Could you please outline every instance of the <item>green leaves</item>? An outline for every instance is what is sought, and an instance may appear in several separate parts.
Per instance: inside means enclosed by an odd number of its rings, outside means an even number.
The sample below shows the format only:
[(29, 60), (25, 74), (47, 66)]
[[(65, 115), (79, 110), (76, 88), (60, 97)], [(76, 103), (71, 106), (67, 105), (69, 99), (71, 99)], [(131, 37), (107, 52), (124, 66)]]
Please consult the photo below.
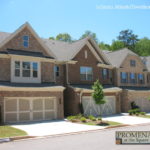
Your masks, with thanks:
[(106, 102), (104, 98), (103, 88), (98, 79), (95, 83), (94, 81), (94, 86), (93, 84), (92, 88), (94, 91), (92, 94), (93, 99), (94, 99), (96, 104), (104, 104)]

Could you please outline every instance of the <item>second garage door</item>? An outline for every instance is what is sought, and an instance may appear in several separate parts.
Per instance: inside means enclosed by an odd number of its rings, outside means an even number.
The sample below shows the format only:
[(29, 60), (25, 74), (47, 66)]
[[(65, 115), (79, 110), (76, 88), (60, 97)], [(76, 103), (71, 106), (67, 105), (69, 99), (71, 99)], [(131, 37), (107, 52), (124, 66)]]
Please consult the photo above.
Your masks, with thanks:
[(30, 121), (47, 120), (56, 119), (57, 117), (56, 99), (55, 97), (51, 97), (41, 98), (40, 97), (36, 98), (31, 97), (29, 98), (23, 97), (25, 98), (18, 98), (12, 97), (14, 98), (5, 98), (4, 101), (4, 121), (7, 122), (17, 122)]
[(116, 113), (116, 97), (114, 96), (106, 96), (106, 103), (102, 105), (97, 105), (91, 96), (83, 96), (82, 98), (82, 102), (84, 113), (84, 114), (88, 116), (88, 115), (99, 116), (100, 114), (105, 115), (111, 115)]

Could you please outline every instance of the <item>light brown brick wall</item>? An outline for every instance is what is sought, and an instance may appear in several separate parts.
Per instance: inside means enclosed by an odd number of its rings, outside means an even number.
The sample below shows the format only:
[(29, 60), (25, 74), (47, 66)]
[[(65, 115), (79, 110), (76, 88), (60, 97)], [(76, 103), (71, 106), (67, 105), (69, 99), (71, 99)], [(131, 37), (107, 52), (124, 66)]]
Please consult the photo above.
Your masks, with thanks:
[[(22, 50), (36, 52), (40, 52), (44, 54), (45, 56), (49, 56), (46, 51), (37, 40), (26, 27), (24, 30), (23, 30), (18, 34), (11, 40), (7, 43), (1, 48), (0, 47), (0, 51), (4, 51), (8, 48), (11, 49)], [(23, 46), (23, 42), (22, 38), (24, 35), (28, 35), (29, 37), (29, 46), (30, 47), (26, 48)]]
[(137, 90), (133, 91), (135, 90), (123, 90), (121, 102), (121, 107), (123, 112), (127, 112), (130, 108), (131, 110), (131, 102), (134, 101), (135, 101), (135, 103), (141, 108), (141, 112), (142, 111), (150, 112), (150, 101), (148, 99), (150, 96), (150, 91), (144, 90), (146, 91), (139, 90), (135, 91)]
[[(102, 78), (102, 74), (101, 69), (100, 67), (97, 67), (98, 61), (93, 54), (89, 49), (87, 46), (84, 46), (82, 50), (78, 53), (74, 59), (75, 61), (79, 61), (75, 64), (69, 64), (68, 67), (68, 73), (69, 83), (72, 84), (93, 84), (93, 82), (97, 80), (98, 79), (99, 79), (101, 83), (107, 84), (111, 84), (111, 83), (110, 79), (105, 80), (105, 82)], [(81, 81), (80, 78), (80, 67), (83, 66), (92, 67), (93, 69), (93, 80), (91, 81)], [(85, 59), (85, 50), (87, 51), (87, 55), (88, 55), (87, 59)]]
[(41, 81), (44, 82), (55, 82), (54, 75), (54, 64), (49, 62), (42, 62), (41, 65)]
[[(140, 87), (147, 86), (147, 73), (142, 71), (145, 69), (145, 68), (141, 60), (138, 56), (130, 55), (128, 55), (121, 66), (121, 68), (119, 68), (115, 69), (116, 74), (115, 77), (116, 78), (118, 79), (115, 81), (115, 85), (118, 86), (136, 86)], [(143, 74), (144, 76), (144, 84), (139, 84), (137, 80), (137, 84), (129, 83), (121, 83), (120, 73), (122, 72), (126, 72), (129, 73), (128, 76), (128, 82), (130, 82), (130, 72), (132, 72), (138, 74)], [(130, 64), (130, 60), (134, 60), (136, 61), (136, 65), (135, 67), (131, 67)]]
[(10, 59), (4, 58), (0, 58), (0, 81), (10, 81), (10, 67), (11, 63), (10, 65)]

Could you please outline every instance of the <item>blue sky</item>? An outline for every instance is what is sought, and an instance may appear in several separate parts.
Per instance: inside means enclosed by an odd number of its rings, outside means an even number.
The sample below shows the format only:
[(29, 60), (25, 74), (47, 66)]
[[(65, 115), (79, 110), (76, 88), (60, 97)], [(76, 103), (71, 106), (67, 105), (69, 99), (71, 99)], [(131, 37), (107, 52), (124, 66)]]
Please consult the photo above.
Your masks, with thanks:
[(97, 9), (97, 6), (110, 6), (123, 5), (121, 6), (129, 5), (127, 6), (134, 5), (139, 6), (143, 5), (150, 6), (150, 0), (73, 0), (13, 0), (0, 0), (0, 31), (12, 32), (25, 22), (28, 21), (39, 35), (40, 36), (46, 38), (51, 36), (55, 36), (60, 33), (64, 33), (66, 32), (70, 34), (74, 39), (78, 39), (84, 32), (86, 30), (90, 30), (96, 33), (99, 40), (107, 43), (111, 43), (113, 39), (115, 39), (118, 35), (121, 30), (126, 29), (133, 29), (134, 33), (139, 35), (140, 38), (145, 37), (150, 37), (150, 9), (129, 9), (131, 10), (125, 9)]

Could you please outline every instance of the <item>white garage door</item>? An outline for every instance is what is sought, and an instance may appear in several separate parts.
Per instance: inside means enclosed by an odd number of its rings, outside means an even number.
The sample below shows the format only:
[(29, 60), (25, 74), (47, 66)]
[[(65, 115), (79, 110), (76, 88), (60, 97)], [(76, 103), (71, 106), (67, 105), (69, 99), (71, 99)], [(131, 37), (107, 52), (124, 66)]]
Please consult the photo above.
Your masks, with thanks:
[(10, 98), (5, 98), (4, 101), (4, 122), (16, 122), (31, 121), (48, 120), (55, 119), (57, 118), (56, 99), (55, 97), (49, 97), (43, 98), (38, 97), (34, 98), (33, 97), (27, 98), (28, 97), (20, 98), (12, 97)]
[(84, 112), (84, 116), (85, 115), (89, 116), (87, 115), (99, 116), (100, 114), (105, 115), (111, 115), (116, 113), (116, 100), (115, 96), (106, 96), (106, 103), (101, 105), (97, 105), (91, 96), (83, 96), (82, 99), (82, 103)]
[(146, 112), (150, 112), (150, 101), (147, 99), (149, 98), (137, 97), (134, 99), (131, 100), (133, 101), (140, 107), (141, 111)]

